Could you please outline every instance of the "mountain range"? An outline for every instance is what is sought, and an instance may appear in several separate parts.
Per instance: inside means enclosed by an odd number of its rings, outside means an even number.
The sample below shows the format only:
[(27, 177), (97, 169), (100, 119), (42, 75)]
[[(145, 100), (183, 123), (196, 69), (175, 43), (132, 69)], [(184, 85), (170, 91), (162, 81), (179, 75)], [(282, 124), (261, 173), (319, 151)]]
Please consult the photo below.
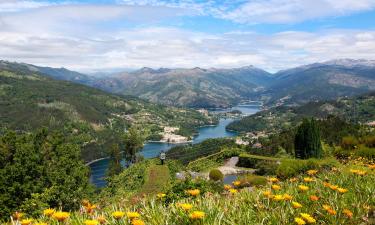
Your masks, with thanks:
[(23, 64), (31, 69), (48, 75), (56, 79), (66, 80), (90, 86), (113, 93), (136, 96), (157, 103), (173, 106), (179, 106), (197, 108), (205, 108), (226, 107), (237, 104), (242, 101), (251, 100), (262, 100), (266, 106), (293, 105), (300, 105), (310, 101), (329, 100), (344, 96), (351, 96), (365, 93), (369, 91), (375, 90), (375, 60), (338, 59), (321, 63), (315, 63), (272, 73), (252, 66), (230, 69), (209, 68), (175, 69), (164, 68), (154, 69), (146, 67), (132, 72), (124, 72), (104, 77), (95, 77), (61, 68), (40, 67), (27, 64)]

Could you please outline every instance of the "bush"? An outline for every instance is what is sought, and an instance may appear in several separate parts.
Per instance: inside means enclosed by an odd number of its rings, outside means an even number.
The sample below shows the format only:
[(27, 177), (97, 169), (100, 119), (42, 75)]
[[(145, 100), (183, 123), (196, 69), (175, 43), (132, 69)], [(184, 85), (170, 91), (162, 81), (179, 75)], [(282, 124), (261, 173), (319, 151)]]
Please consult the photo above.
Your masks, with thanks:
[(360, 148), (354, 151), (356, 156), (357, 156), (369, 159), (370, 160), (375, 160), (375, 148), (370, 148), (363, 146), (360, 147)]
[(216, 181), (220, 181), (223, 180), (224, 176), (220, 170), (216, 169), (212, 169), (209, 173), (209, 176), (210, 180)]
[(269, 161), (263, 160), (265, 161), (260, 161), (257, 163), (255, 168), (257, 169), (256, 172), (257, 175), (270, 175), (275, 174), (278, 167), (279, 166), (277, 162), (275, 161)]
[(346, 136), (348, 137), (343, 137), (341, 143), (341, 147), (346, 150), (351, 150), (355, 148), (358, 144), (358, 140), (355, 137), (351, 136)]
[(363, 142), (367, 147), (371, 148), (375, 148), (375, 136), (366, 136), (365, 138), (364, 136)]
[(262, 161), (276, 162), (280, 160), (281, 159), (275, 158), (262, 156), (246, 154), (240, 154), (239, 157), (239, 161), (237, 165), (240, 167), (252, 168), (256, 168), (257, 164)]
[(241, 183), (240, 187), (255, 186), (263, 186), (267, 184), (267, 178), (262, 176), (252, 175), (245, 175), (245, 176), (240, 178), (239, 180)]

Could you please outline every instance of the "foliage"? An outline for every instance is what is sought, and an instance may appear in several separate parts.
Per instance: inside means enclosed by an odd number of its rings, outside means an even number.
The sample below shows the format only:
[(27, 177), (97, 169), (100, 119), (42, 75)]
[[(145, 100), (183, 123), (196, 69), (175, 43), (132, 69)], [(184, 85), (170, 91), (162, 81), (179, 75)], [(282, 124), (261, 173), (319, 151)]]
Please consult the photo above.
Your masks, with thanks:
[(145, 139), (144, 134), (139, 131), (141, 130), (136, 127), (132, 126), (125, 134), (124, 136), (125, 154), (125, 159), (131, 163), (135, 163), (136, 161), (136, 153), (140, 151), (143, 146), (143, 144)]
[(80, 147), (67, 141), (61, 133), (49, 132), (45, 129), (42, 129), (37, 132), (25, 134), (17, 134), (13, 131), (9, 131), (0, 137), (0, 216), (8, 215), (17, 209), (22, 208), (28, 212), (37, 212), (42, 207), (48, 206), (61, 208), (67, 210), (77, 209), (79, 201), (90, 193), (91, 189), (88, 180), (89, 173), (88, 169), (83, 163), (80, 158)]
[(109, 165), (107, 171), (107, 176), (110, 177), (117, 175), (122, 171), (121, 159), (122, 159), (120, 150), (118, 144), (113, 144), (109, 151), (109, 155), (110, 159)]
[(297, 158), (305, 159), (308, 158), (315, 157), (313, 158), (318, 158), (322, 157), (322, 147), (321, 143), (320, 132), (315, 120), (314, 119), (308, 120), (309, 119), (304, 119), (302, 123), (298, 128), (295, 137), (295, 154)]
[(209, 176), (210, 180), (217, 181), (222, 181), (224, 177), (224, 176), (220, 170), (216, 169), (212, 169), (209, 173)]
[(267, 184), (267, 178), (263, 176), (253, 175), (244, 175), (239, 178), (238, 181), (240, 181), (240, 185), (241, 187), (254, 186), (263, 186)]
[(357, 139), (356, 138), (351, 136), (346, 136), (348, 137), (343, 137), (341, 142), (341, 146), (343, 149), (350, 150), (354, 149), (359, 143)]

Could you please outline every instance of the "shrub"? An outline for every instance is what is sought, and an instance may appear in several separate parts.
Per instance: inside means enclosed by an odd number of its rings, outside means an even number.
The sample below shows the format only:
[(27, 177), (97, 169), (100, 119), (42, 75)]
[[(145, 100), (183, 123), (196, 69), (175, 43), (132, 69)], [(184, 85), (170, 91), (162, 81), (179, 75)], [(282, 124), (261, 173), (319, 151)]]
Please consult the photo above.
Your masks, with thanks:
[(209, 173), (209, 176), (210, 180), (216, 181), (220, 181), (223, 180), (224, 176), (220, 170), (216, 169), (212, 169)]
[(375, 148), (375, 136), (366, 136), (365, 138), (364, 136), (363, 142), (367, 147), (371, 148)]
[(241, 167), (252, 168), (256, 168), (258, 162), (265, 161), (276, 162), (281, 159), (275, 158), (262, 156), (246, 154), (240, 154), (239, 157), (239, 161), (237, 165)]
[(351, 136), (346, 136), (348, 137), (343, 137), (341, 143), (341, 147), (346, 150), (351, 150), (355, 148), (358, 144), (358, 140), (355, 137)]
[(274, 161), (269, 161), (263, 160), (265, 161), (260, 161), (257, 163), (255, 168), (257, 169), (256, 172), (257, 175), (270, 175), (275, 174), (278, 167), (278, 162)]
[(241, 183), (240, 187), (255, 186), (263, 186), (267, 184), (267, 178), (262, 176), (252, 175), (245, 175), (245, 176), (240, 178), (239, 180)]
[(354, 151), (356, 156), (357, 156), (369, 159), (371, 160), (375, 160), (375, 148), (370, 148), (363, 146), (360, 147), (360, 148)]

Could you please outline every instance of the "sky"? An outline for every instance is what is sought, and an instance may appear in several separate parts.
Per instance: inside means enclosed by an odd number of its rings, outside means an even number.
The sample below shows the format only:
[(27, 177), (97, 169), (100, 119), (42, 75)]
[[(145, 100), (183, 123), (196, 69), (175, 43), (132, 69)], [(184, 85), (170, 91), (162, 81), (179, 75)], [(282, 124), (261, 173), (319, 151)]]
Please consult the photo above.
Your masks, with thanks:
[(196, 67), (209, 68), (232, 68), (251, 65), (273, 72), (306, 64), (344, 58), (375, 60), (375, 0), (196, 0), (43, 0), (0, 0), (0, 59), (4, 60), (22, 62), (43, 66), (62, 67), (87, 73), (115, 71), (145, 67), (190, 68)]

